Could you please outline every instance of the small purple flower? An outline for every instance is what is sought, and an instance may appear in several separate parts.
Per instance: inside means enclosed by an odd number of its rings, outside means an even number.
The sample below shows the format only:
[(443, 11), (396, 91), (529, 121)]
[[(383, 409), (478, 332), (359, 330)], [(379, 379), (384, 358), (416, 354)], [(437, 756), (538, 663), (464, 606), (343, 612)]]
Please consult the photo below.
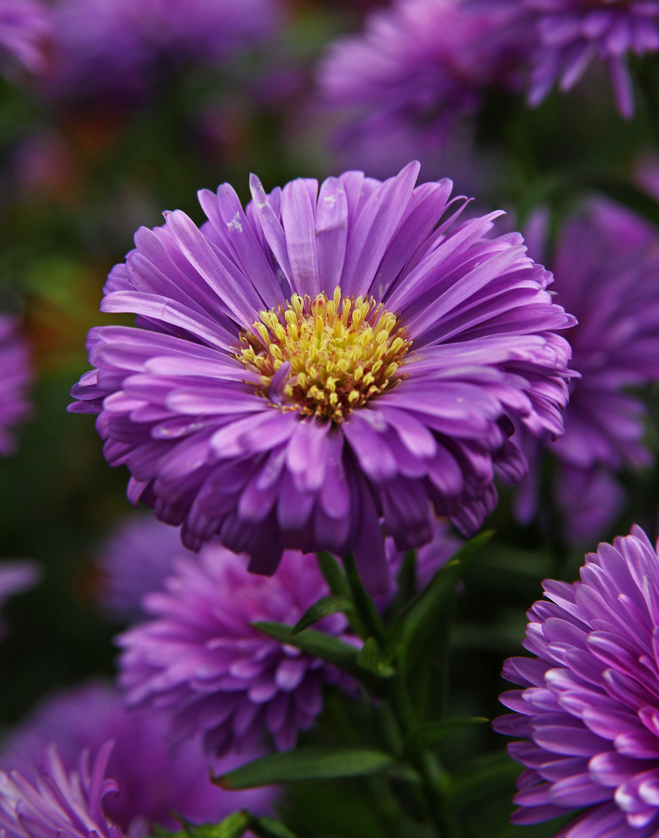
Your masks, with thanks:
[[(643, 443), (646, 409), (642, 401), (626, 392), (627, 388), (638, 388), (659, 380), (659, 239), (649, 225), (630, 212), (610, 202), (599, 200), (588, 203), (581, 211), (567, 220), (560, 232), (553, 264), (557, 297), (579, 320), (579, 325), (569, 333), (573, 352), (571, 367), (583, 376), (570, 382), (570, 402), (565, 414), (565, 433), (559, 440), (544, 439), (546, 448), (559, 459), (559, 474), (554, 488), (557, 502), (564, 516), (566, 536), (571, 543), (585, 543), (604, 534), (624, 504), (625, 494), (614, 475), (626, 467), (639, 468), (652, 462), (651, 453)], [(518, 516), (526, 522), (536, 514), (540, 449), (534, 440), (526, 440), (525, 450), (532, 465), (530, 482), (519, 487)]]
[[(24, 560), (22, 561), (0, 561), (0, 610), (7, 599), (14, 595), (30, 589), (38, 583), (41, 577), (40, 567), (34, 562)], [(4, 637), (6, 630), (4, 623), (0, 620), (0, 640)]]
[(0, 456), (12, 454), (15, 449), (15, 440), (9, 430), (12, 426), (28, 417), (32, 408), (26, 398), (27, 391), (32, 381), (32, 372), (30, 364), (30, 354), (26, 344), (18, 332), (17, 322), (14, 318), (0, 314)]
[(578, 82), (595, 56), (606, 64), (610, 75), (617, 107), (623, 117), (630, 118), (633, 114), (633, 94), (627, 59), (629, 53), (640, 55), (659, 50), (659, 3), (654, 0), (521, 0), (520, 13), (530, 15), (529, 20), (535, 31), (535, 45), (532, 51), (532, 72), (529, 93), (530, 105), (538, 105), (557, 81), (562, 91), (568, 91)]
[(34, 75), (43, 72), (46, 66), (45, 46), (50, 34), (51, 26), (49, 8), (39, 0), (0, 0), (0, 52), (3, 69), (11, 77), (14, 73), (16, 63)]
[(125, 622), (134, 621), (145, 615), (140, 604), (144, 595), (160, 588), (164, 580), (171, 572), (174, 559), (190, 554), (182, 545), (178, 530), (149, 517), (130, 517), (120, 524), (104, 544), (97, 558), (97, 565), (101, 574), (101, 584), (100, 601), (103, 607), (112, 617)]
[(53, 9), (53, 25), (54, 57), (52, 71), (46, 81), (46, 89), (51, 95), (66, 99), (100, 98), (112, 101), (129, 102), (141, 99), (162, 80), (163, 73), (185, 63), (219, 66), (237, 52), (264, 40), (274, 32), (279, 24), (280, 8), (277, 0), (153, 0), (58, 0)]
[(389, 572), (380, 533), (381, 521), (400, 551), (418, 547), (432, 539), (434, 515), (447, 516), (464, 532), (474, 532), (496, 504), (495, 468), (515, 483), (524, 478), (527, 463), (511, 437), (513, 416), (533, 434), (563, 432), (561, 410), (567, 399), (569, 344), (553, 332), (575, 323), (546, 291), (552, 275), (528, 258), (520, 234), (487, 238), (498, 212), (455, 225), (464, 203), (449, 200), (452, 184), (446, 180), (415, 187), (419, 164), (411, 164), (384, 184), (353, 171), (323, 182), (299, 179), (267, 196), (257, 178), (251, 177), (253, 200), (244, 212), (231, 186), (198, 193), (209, 220), (200, 231), (182, 211), (167, 213), (164, 227), (138, 230), (135, 250), (109, 274), (102, 311), (137, 313), (137, 328), (114, 326), (92, 329), (87, 340), (91, 363), (98, 365), (73, 388), (73, 411), (95, 414), (109, 464), (130, 468), (129, 499), (154, 506), (159, 519), (182, 528), (183, 544), (194, 550), (216, 535), (227, 548), (252, 556), (251, 571), (273, 574), (284, 549), (355, 554), (364, 582), (372, 593), (386, 593)]
[(366, 20), (364, 33), (341, 40), (331, 46), (319, 69), (318, 79), (322, 105), (345, 112), (347, 123), (338, 133), (338, 144), (356, 152), (363, 146), (371, 157), (390, 159), (398, 166), (415, 155), (430, 158), (447, 145), (454, 129), (461, 119), (475, 115), (481, 107), (487, 87), (518, 88), (523, 83), (520, 69), (527, 39), (517, 36), (518, 20), (513, 2), (478, 3), (455, 0), (397, 0), (390, 9), (374, 11)]
[[(163, 711), (171, 720), (172, 735), (175, 740), (202, 734), (206, 751), (222, 755), (233, 748), (241, 752), (254, 746), (267, 726), (280, 750), (294, 747), (298, 730), (308, 730), (323, 707), (322, 683), (336, 683), (352, 692), (355, 683), (333, 667), (270, 638), (251, 625), (256, 621), (274, 621), (294, 625), (309, 607), (330, 591), (316, 566), (300, 553), (286, 551), (276, 577), (266, 577), (249, 574), (245, 557), (234, 555), (219, 545), (207, 545), (198, 557), (182, 558), (175, 562), (175, 573), (164, 582), (165, 591), (148, 594), (143, 601), (144, 610), (155, 619), (132, 628), (119, 637), (118, 642), (124, 650), (120, 659), (120, 681), (130, 706), (146, 706)], [(355, 636), (347, 635), (347, 619), (340, 613), (324, 619), (316, 628), (356, 644)]]
[(546, 600), (536, 602), (528, 613), (529, 623), (524, 648), (538, 657), (509, 659), (504, 666), (503, 677), (523, 688), (502, 694), (502, 703), (515, 712), (495, 720), (495, 728), (503, 734), (524, 738), (507, 746), (512, 757), (527, 767), (518, 780), (517, 809), (512, 818), (516, 824), (532, 824), (584, 808), (584, 813), (558, 834), (565, 838), (649, 838), (656, 835), (659, 824), (659, 654), (657, 643), (659, 628), (659, 557), (643, 531), (634, 525), (630, 536), (616, 539), (614, 545), (600, 544), (597, 553), (588, 554), (581, 570), (581, 581), (571, 584), (551, 580), (544, 583)]
[[(171, 815), (172, 811), (194, 823), (217, 822), (243, 806), (257, 814), (267, 813), (277, 793), (273, 787), (236, 793), (223, 791), (209, 781), (209, 759), (204, 757), (197, 742), (184, 742), (174, 749), (168, 747), (165, 741), (167, 731), (164, 721), (152, 713), (127, 712), (119, 691), (109, 686), (93, 682), (45, 700), (4, 742), (0, 755), (0, 766), (6, 770), (15, 769), (27, 778), (37, 778), (41, 772), (48, 772), (52, 742), (56, 745), (60, 761), (65, 771), (74, 770), (84, 752), (98, 753), (106, 741), (112, 740), (114, 744), (107, 762), (108, 773), (118, 782), (118, 793), (104, 798), (102, 805), (103, 814), (129, 838), (138, 838), (151, 833), (154, 824), (176, 830), (177, 822)], [(247, 759), (259, 756), (261, 752), (254, 751), (239, 758), (232, 753), (216, 763), (215, 768), (219, 772), (232, 770)]]
[(103, 812), (102, 803), (105, 798), (119, 790), (116, 781), (105, 778), (106, 765), (112, 748), (112, 742), (106, 742), (90, 765), (89, 752), (82, 753), (76, 770), (66, 771), (54, 746), (47, 752), (43, 768), (37, 772), (33, 782), (29, 782), (18, 771), (0, 772), (0, 830), (6, 838), (95, 838), (123, 838), (119, 827), (110, 823)]

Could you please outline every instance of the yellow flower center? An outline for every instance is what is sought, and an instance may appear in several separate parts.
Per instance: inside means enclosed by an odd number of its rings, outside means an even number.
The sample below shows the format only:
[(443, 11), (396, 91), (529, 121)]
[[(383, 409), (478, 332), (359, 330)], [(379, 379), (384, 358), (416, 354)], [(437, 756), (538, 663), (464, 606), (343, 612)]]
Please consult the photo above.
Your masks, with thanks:
[(242, 332), (237, 359), (260, 376), (259, 393), (270, 400), (275, 406), (338, 423), (375, 396), (393, 388), (401, 380), (393, 378), (411, 345), (397, 317), (373, 299), (343, 297), (338, 287), (331, 300), (322, 292), (312, 301), (309, 296), (293, 295), (286, 308), (260, 312), (260, 321), (254, 324), (255, 333)]

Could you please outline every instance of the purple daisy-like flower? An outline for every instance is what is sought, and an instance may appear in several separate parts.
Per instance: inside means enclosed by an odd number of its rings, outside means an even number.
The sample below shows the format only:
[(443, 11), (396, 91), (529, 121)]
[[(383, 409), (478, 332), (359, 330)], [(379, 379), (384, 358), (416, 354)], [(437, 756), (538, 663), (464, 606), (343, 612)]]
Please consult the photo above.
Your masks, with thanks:
[(178, 530), (150, 517), (129, 518), (121, 523), (106, 541), (99, 553), (96, 562), (101, 574), (100, 601), (103, 608), (114, 618), (127, 622), (137, 620), (145, 615), (140, 604), (144, 595), (160, 588), (165, 578), (171, 573), (174, 560), (189, 553), (182, 545)]
[[(41, 575), (40, 567), (34, 562), (23, 560), (21, 561), (1, 561), (0, 566), (0, 610), (8, 598), (14, 595), (30, 589), (39, 582)], [(0, 640), (4, 637), (6, 630), (4, 623), (0, 620)]]
[[(118, 794), (106, 797), (102, 804), (103, 813), (130, 838), (138, 838), (151, 833), (154, 825), (176, 830), (177, 822), (172, 816), (172, 811), (193, 823), (219, 822), (242, 806), (259, 815), (268, 812), (278, 791), (271, 787), (228, 794), (209, 781), (209, 759), (203, 755), (198, 742), (182, 742), (174, 750), (166, 744), (167, 729), (164, 720), (152, 713), (129, 712), (116, 688), (93, 682), (45, 700), (22, 725), (11, 733), (0, 751), (0, 768), (18, 770), (24, 777), (31, 778), (48, 769), (51, 745), (55, 742), (61, 763), (66, 771), (74, 769), (85, 751), (96, 753), (108, 739), (114, 742), (107, 764), (108, 773), (118, 782)], [(250, 754), (239, 757), (232, 753), (215, 763), (215, 770), (222, 772), (231, 770), (248, 759), (258, 757), (262, 753), (254, 749)]]
[(115, 781), (105, 778), (106, 765), (112, 748), (112, 742), (106, 742), (90, 766), (89, 751), (81, 755), (77, 769), (67, 772), (59, 758), (55, 747), (50, 748), (43, 768), (36, 772), (34, 782), (29, 782), (18, 771), (0, 772), (0, 829), (7, 838), (99, 838), (122, 838), (121, 829), (109, 822), (102, 809), (102, 802), (108, 795), (119, 792)]
[[(120, 680), (129, 705), (162, 710), (170, 719), (174, 741), (202, 733), (206, 751), (221, 754), (233, 749), (241, 752), (253, 746), (267, 727), (280, 751), (294, 746), (299, 729), (308, 730), (323, 706), (322, 683), (334, 683), (354, 692), (355, 683), (335, 668), (292, 647), (273, 640), (251, 625), (257, 621), (274, 621), (294, 625), (310, 606), (330, 592), (318, 568), (299, 552), (286, 552), (276, 577), (257, 576), (248, 572), (246, 557), (234, 555), (219, 545), (207, 545), (198, 557), (177, 559), (174, 574), (164, 581), (165, 592), (153, 592), (143, 599), (144, 610), (155, 619), (133, 627), (117, 639), (124, 651), (120, 659)], [(342, 613), (321, 620), (316, 628), (357, 644), (355, 636), (347, 634), (347, 620)]]
[(96, 98), (124, 101), (139, 100), (161, 81), (163, 72), (185, 63), (220, 66), (239, 51), (262, 41), (274, 33), (278, 25), (281, 11), (277, 0), (187, 0), (183, 2), (168, 0), (57, 0), (52, 11), (54, 51), (53, 66), (45, 85), (47, 92), (63, 99)]
[(535, 30), (536, 43), (532, 52), (532, 72), (529, 90), (529, 102), (533, 105), (539, 104), (558, 80), (560, 90), (569, 91), (580, 79), (590, 63), (596, 57), (606, 64), (610, 74), (617, 107), (622, 116), (629, 118), (633, 115), (633, 90), (627, 62), (628, 53), (640, 55), (659, 50), (659, 3), (654, 0), (524, 0), (520, 5), (520, 13), (530, 15), (530, 21)]
[[(603, 535), (624, 504), (625, 494), (614, 475), (625, 467), (638, 469), (652, 462), (652, 455), (644, 443), (646, 406), (626, 389), (642, 387), (659, 380), (659, 239), (649, 225), (627, 210), (607, 201), (594, 200), (566, 221), (559, 235), (553, 266), (558, 299), (579, 319), (579, 325), (569, 333), (573, 352), (571, 366), (583, 376), (570, 382), (570, 402), (565, 413), (565, 433), (559, 440), (544, 439), (546, 448), (559, 459), (559, 471), (554, 489), (557, 503), (563, 514), (568, 541), (581, 544)], [(539, 465), (538, 442), (528, 439), (524, 447), (532, 465), (530, 481), (519, 488), (518, 509), (522, 521), (529, 521), (536, 512)]]
[(506, 2), (492, 3), (461, 2), (457, 0), (397, 0), (390, 9), (374, 11), (366, 20), (364, 33), (341, 40), (331, 46), (319, 69), (318, 80), (322, 103), (331, 109), (345, 111), (348, 123), (338, 133), (338, 145), (354, 149), (364, 146), (368, 155), (393, 160), (398, 149), (397, 166), (414, 156), (430, 156), (446, 145), (457, 122), (479, 111), (487, 87), (515, 88), (521, 86), (520, 66), (526, 40), (517, 36), (518, 22), (514, 4)]
[(107, 462), (130, 468), (129, 499), (153, 505), (160, 520), (182, 527), (182, 541), (193, 550), (217, 534), (227, 548), (252, 556), (251, 571), (274, 573), (284, 549), (328, 550), (341, 555), (353, 550), (366, 585), (374, 594), (387, 591), (388, 567), (380, 534), (380, 521), (401, 551), (421, 546), (432, 538), (434, 515), (448, 515), (464, 532), (473, 532), (495, 505), (494, 468), (516, 483), (524, 477), (527, 464), (511, 437), (513, 416), (533, 434), (563, 432), (561, 411), (567, 400), (569, 344), (553, 332), (575, 323), (545, 290), (553, 277), (528, 257), (519, 233), (486, 239), (498, 212), (455, 225), (463, 203), (449, 200), (450, 180), (414, 187), (419, 164), (410, 164), (396, 177), (382, 183), (352, 171), (319, 183), (300, 179), (267, 196), (255, 176), (251, 181), (254, 199), (244, 212), (231, 186), (198, 193), (209, 220), (200, 231), (182, 211), (167, 213), (165, 226), (136, 233), (136, 249), (109, 274), (102, 311), (137, 313), (139, 328), (114, 326), (92, 329), (87, 340), (93, 369), (73, 389), (73, 411), (96, 414)]
[(527, 767), (518, 780), (517, 810), (512, 817), (515, 823), (531, 824), (579, 809), (586, 811), (559, 834), (565, 838), (651, 838), (659, 827), (659, 654), (657, 644), (659, 625), (659, 557), (643, 531), (634, 525), (630, 536), (616, 539), (613, 545), (600, 543), (597, 553), (588, 554), (580, 573), (582, 581), (571, 584), (554, 581), (544, 582), (546, 600), (538, 602), (530, 609), (525, 648), (537, 657), (509, 659), (504, 666), (503, 677), (523, 688), (502, 694), (501, 701), (515, 713), (495, 719), (495, 728), (503, 734), (525, 738), (508, 746), (512, 757)]
[(16, 319), (5, 315), (0, 315), (0, 455), (10, 455), (15, 449), (15, 440), (9, 429), (14, 425), (28, 417), (32, 407), (25, 396), (32, 381), (32, 372), (30, 364), (30, 353), (23, 339), (19, 334)]
[(37, 0), (0, 0), (0, 50), (3, 68), (11, 76), (17, 64), (34, 74), (40, 73), (46, 68), (45, 45), (51, 33), (50, 13), (48, 7)]

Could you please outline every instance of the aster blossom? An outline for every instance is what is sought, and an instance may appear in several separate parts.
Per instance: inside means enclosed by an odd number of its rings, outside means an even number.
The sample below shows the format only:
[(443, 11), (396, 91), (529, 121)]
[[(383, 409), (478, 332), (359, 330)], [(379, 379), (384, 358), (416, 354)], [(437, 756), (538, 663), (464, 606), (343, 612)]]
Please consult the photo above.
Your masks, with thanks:
[(12, 317), (0, 314), (0, 455), (10, 455), (15, 449), (15, 440), (10, 430), (12, 426), (28, 417), (31, 407), (27, 399), (27, 392), (32, 380), (29, 351), (24, 340), (19, 334), (17, 321)]
[[(267, 813), (278, 791), (272, 787), (228, 794), (211, 783), (209, 777), (209, 759), (204, 756), (198, 742), (183, 742), (174, 750), (167, 745), (165, 720), (152, 713), (128, 712), (118, 689), (100, 682), (90, 683), (45, 699), (18, 728), (14, 729), (4, 741), (0, 754), (0, 769), (17, 771), (31, 782), (48, 771), (53, 742), (57, 749), (58, 758), (65, 771), (75, 771), (83, 753), (98, 754), (106, 741), (114, 743), (107, 762), (107, 773), (116, 780), (120, 793), (106, 796), (102, 802), (103, 814), (129, 838), (141, 838), (152, 833), (154, 825), (176, 830), (178, 823), (172, 816), (172, 811), (192, 823), (219, 822), (242, 806), (258, 815)], [(259, 757), (262, 752), (253, 750), (239, 758), (233, 753), (216, 762), (215, 770), (222, 772), (233, 769), (247, 759)]]
[[(544, 439), (545, 448), (559, 460), (554, 493), (564, 519), (565, 536), (572, 543), (584, 543), (603, 535), (625, 503), (625, 494), (615, 475), (625, 468), (638, 469), (652, 464), (652, 454), (644, 443), (647, 409), (643, 401), (627, 391), (659, 381), (659, 286), (656, 279), (659, 268), (659, 239), (651, 226), (628, 210), (601, 199), (591, 201), (567, 219), (559, 233), (552, 264), (558, 296), (580, 322), (569, 334), (573, 352), (571, 366), (582, 375), (570, 382), (570, 402), (565, 413), (565, 433), (559, 440)], [(539, 466), (538, 442), (528, 439), (524, 447), (533, 465), (529, 484), (522, 484), (517, 506), (523, 522), (535, 515)]]
[(565, 838), (598, 838), (605, 835), (620, 838), (650, 838), (659, 829), (659, 664), (656, 641), (659, 618), (659, 556), (643, 531), (635, 525), (629, 536), (599, 545), (597, 553), (588, 554), (578, 582), (571, 584), (550, 580), (543, 584), (547, 600), (536, 602), (529, 612), (525, 648), (536, 657), (509, 659), (504, 666), (503, 677), (523, 688), (502, 694), (501, 701), (514, 713), (495, 720), (495, 727), (500, 733), (525, 738), (508, 746), (512, 757), (527, 767), (518, 782), (516, 823), (537, 823), (576, 809), (586, 810), (559, 834)]
[[(145, 612), (153, 618), (128, 630), (116, 640), (122, 649), (119, 680), (129, 706), (157, 709), (169, 718), (173, 741), (202, 735), (206, 751), (222, 755), (232, 749), (241, 752), (252, 747), (268, 729), (280, 751), (295, 746), (298, 729), (308, 730), (323, 707), (322, 683), (335, 683), (353, 693), (356, 684), (333, 667), (265, 635), (251, 624), (257, 621), (274, 621), (294, 625), (311, 605), (330, 592), (319, 570), (300, 553), (286, 552), (276, 577), (264, 577), (248, 573), (246, 557), (238, 556), (216, 544), (207, 545), (198, 557), (182, 558), (175, 562), (173, 575), (164, 580), (164, 591), (151, 593), (142, 599)], [(344, 614), (336, 614), (321, 621), (316, 628), (356, 644), (357, 638), (346, 633), (348, 628)]]
[(89, 331), (90, 362), (97, 366), (72, 389), (74, 412), (96, 413), (107, 462), (130, 468), (129, 498), (155, 507), (157, 518), (181, 527), (183, 544), (194, 550), (216, 534), (227, 548), (252, 556), (251, 571), (274, 573), (284, 549), (353, 551), (367, 587), (375, 594), (386, 591), (388, 571), (379, 521), (401, 550), (419, 547), (433, 536), (433, 513), (447, 515), (465, 532), (474, 532), (496, 503), (494, 467), (514, 483), (525, 476), (526, 462), (511, 439), (513, 415), (533, 434), (563, 432), (561, 411), (567, 400), (569, 344), (554, 332), (575, 322), (546, 292), (552, 275), (528, 258), (520, 234), (486, 238), (499, 212), (456, 225), (464, 201), (449, 198), (452, 186), (448, 179), (414, 188), (419, 164), (411, 164), (383, 184), (354, 171), (323, 182), (299, 179), (267, 196), (257, 178), (251, 177), (253, 200), (244, 212), (231, 186), (198, 193), (209, 220), (200, 231), (182, 211), (167, 213), (165, 226), (136, 233), (136, 249), (109, 274), (102, 311), (137, 313), (139, 328), (112, 326)]
[(535, 44), (531, 54), (532, 70), (529, 89), (529, 103), (538, 105), (557, 81), (562, 91), (570, 90), (579, 80), (594, 58), (601, 60), (608, 68), (618, 109), (622, 116), (629, 118), (633, 115), (633, 90), (627, 62), (628, 53), (641, 55), (659, 50), (659, 3), (654, 0), (522, 0), (519, 13), (531, 15), (528, 20), (535, 32)]

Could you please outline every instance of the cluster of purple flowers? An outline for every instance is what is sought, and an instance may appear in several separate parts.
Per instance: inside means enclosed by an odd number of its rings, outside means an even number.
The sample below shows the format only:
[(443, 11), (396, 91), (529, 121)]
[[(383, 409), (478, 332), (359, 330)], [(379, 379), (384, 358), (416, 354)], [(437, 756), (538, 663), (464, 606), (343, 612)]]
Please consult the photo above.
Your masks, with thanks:
[(252, 179), (253, 200), (244, 212), (231, 186), (198, 193), (209, 220), (200, 231), (182, 211), (167, 213), (164, 227), (138, 230), (135, 250), (109, 274), (102, 310), (136, 313), (138, 328), (111, 326), (92, 329), (88, 341), (91, 362), (97, 366), (73, 388), (73, 411), (96, 414), (107, 462), (130, 468), (129, 499), (152, 505), (161, 521), (182, 527), (183, 544), (195, 550), (217, 534), (226, 548), (251, 555), (251, 571), (273, 574), (285, 550), (354, 552), (366, 586), (375, 594), (388, 589), (388, 567), (380, 533), (380, 520), (400, 551), (418, 547), (432, 539), (434, 514), (449, 516), (463, 532), (474, 532), (496, 503), (495, 469), (514, 483), (526, 476), (526, 460), (511, 438), (514, 417), (533, 435), (563, 433), (561, 410), (567, 402), (569, 344), (554, 332), (575, 323), (545, 290), (553, 277), (528, 257), (519, 234), (486, 238), (499, 212), (457, 224), (464, 201), (450, 199), (450, 180), (414, 187), (419, 165), (412, 164), (383, 184), (354, 171), (325, 181), (297, 180), (267, 196), (256, 177)]
[(495, 727), (500, 733), (523, 738), (509, 745), (510, 755), (526, 767), (518, 782), (516, 824), (534, 824), (576, 810), (586, 810), (559, 834), (565, 838), (649, 838), (656, 834), (659, 823), (659, 663), (656, 640), (659, 623), (659, 556), (643, 531), (635, 526), (628, 537), (616, 539), (613, 545), (600, 543), (597, 553), (587, 554), (580, 581), (570, 584), (550, 580), (544, 584), (546, 599), (537, 603), (530, 609), (525, 648), (536, 657), (512, 658), (504, 666), (504, 677), (523, 688), (502, 694), (501, 701), (514, 712), (495, 721)]
[[(614, 475), (625, 467), (637, 469), (652, 462), (652, 454), (644, 443), (646, 408), (644, 402), (626, 390), (659, 382), (659, 238), (651, 226), (626, 209), (604, 200), (593, 200), (565, 221), (559, 233), (553, 261), (556, 291), (561, 302), (580, 322), (569, 334), (573, 352), (571, 366), (582, 375), (570, 381), (570, 401), (565, 413), (565, 433), (559, 440), (544, 439), (545, 447), (558, 459), (559, 467), (554, 488), (556, 501), (565, 519), (565, 535), (570, 543), (589, 543), (605, 533), (624, 504), (626, 495)], [(540, 443), (528, 439), (523, 446), (533, 464), (529, 479), (518, 490), (518, 513), (521, 521), (529, 521), (537, 510)]]

